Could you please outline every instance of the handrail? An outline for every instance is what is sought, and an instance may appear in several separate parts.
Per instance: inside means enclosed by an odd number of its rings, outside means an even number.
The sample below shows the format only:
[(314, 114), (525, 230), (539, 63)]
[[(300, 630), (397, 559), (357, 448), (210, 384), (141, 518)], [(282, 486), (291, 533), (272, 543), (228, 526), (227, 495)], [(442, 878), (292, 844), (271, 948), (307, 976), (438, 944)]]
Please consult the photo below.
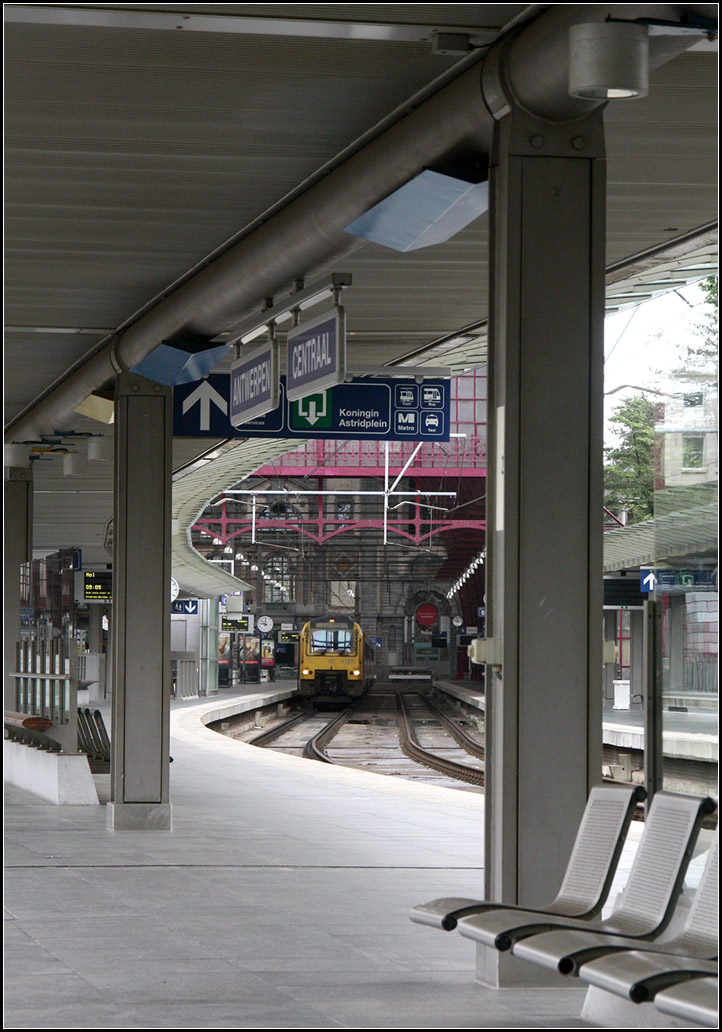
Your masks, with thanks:
[(52, 721), (48, 717), (32, 714), (27, 714), (6, 710), (4, 712), (4, 724), (19, 728), (26, 730), (40, 731), (44, 731), (54, 726)]

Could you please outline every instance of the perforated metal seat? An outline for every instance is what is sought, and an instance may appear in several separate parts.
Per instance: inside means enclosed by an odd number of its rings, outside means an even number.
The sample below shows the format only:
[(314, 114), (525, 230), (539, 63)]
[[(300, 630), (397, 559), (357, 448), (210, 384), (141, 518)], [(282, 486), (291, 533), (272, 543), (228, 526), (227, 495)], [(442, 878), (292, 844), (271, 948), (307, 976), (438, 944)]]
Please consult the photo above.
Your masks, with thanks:
[(659, 992), (655, 997), (654, 1002), (656, 1008), (663, 1013), (707, 1027), (719, 1028), (719, 990), (718, 977), (705, 977), (683, 982)]
[(714, 811), (716, 803), (711, 799), (660, 792), (654, 796), (621, 903), (615, 912), (604, 921), (568, 918), (545, 911), (515, 913), (507, 911), (494, 911), (461, 918), (458, 925), (460, 932), (466, 937), (503, 951), (511, 949), (517, 941), (553, 929), (576, 929), (643, 940), (653, 938), (661, 933), (668, 924), (681, 889), (686, 869), (704, 816)]
[[(601, 911), (609, 892), (627, 832), (637, 804), (645, 799), (647, 792), (640, 786), (598, 786), (591, 790), (575, 841), (562, 885), (555, 899), (545, 908), (545, 912), (576, 918), (593, 917)], [(455, 897), (443, 897), (411, 909), (411, 918), (414, 922), (452, 931), (461, 918), (497, 909), (527, 912), (533, 909), (503, 903)]]
[[(706, 975), (715, 976), (718, 972), (717, 960), (707, 960), (649, 952), (645, 950), (619, 953), (599, 958), (581, 966), (579, 973), (582, 980), (637, 1003), (642, 1003), (653, 999), (660, 990), (677, 983)], [(598, 967), (591, 977), (584, 977), (585, 968)]]
[[(639, 949), (639, 941), (634, 938), (618, 937), (578, 930), (558, 930), (531, 936), (520, 941), (513, 948), (514, 955), (564, 974), (579, 974), (587, 982), (626, 996), (628, 988), (635, 983), (637, 968), (633, 958), (626, 952), (620, 957), (619, 952)], [(659, 953), (656, 969), (673, 971), (680, 958), (706, 961), (718, 957), (718, 911), (719, 835), (717, 830), (701, 878), (681, 933), (672, 936), (661, 934), (645, 951), (644, 957)], [(678, 958), (665, 958), (664, 954), (674, 954)], [(705, 970), (714, 973), (714, 967)]]

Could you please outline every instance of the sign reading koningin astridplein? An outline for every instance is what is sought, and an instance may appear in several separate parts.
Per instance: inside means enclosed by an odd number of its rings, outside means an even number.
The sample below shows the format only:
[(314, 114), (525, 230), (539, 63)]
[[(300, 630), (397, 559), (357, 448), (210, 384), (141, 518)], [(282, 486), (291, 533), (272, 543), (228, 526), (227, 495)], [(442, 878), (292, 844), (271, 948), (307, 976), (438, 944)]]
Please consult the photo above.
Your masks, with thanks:
[(279, 393), (278, 344), (274, 341), (269, 341), (235, 361), (231, 367), (230, 388), (229, 421), (233, 427), (238, 427), (252, 419), (262, 416), (278, 407)]
[(297, 400), (343, 382), (346, 370), (345, 319), (343, 306), (337, 306), (333, 309), (290, 330), (287, 335), (287, 368), (286, 387), (289, 400)]
[(238, 437), (358, 439), (389, 441), (448, 441), (450, 430), (450, 381), (442, 379), (428, 380), (418, 384), (415, 379), (379, 378), (357, 378), (294, 401), (288, 399), (285, 384), (285, 378), (281, 376), (280, 401), (278, 407), (257, 418), (232, 426), (228, 413), (232, 408), (232, 382), (227, 374), (211, 374), (203, 383), (206, 392), (199, 398), (197, 384), (181, 385), (174, 389), (174, 435), (178, 437), (200, 437), (221, 438)]

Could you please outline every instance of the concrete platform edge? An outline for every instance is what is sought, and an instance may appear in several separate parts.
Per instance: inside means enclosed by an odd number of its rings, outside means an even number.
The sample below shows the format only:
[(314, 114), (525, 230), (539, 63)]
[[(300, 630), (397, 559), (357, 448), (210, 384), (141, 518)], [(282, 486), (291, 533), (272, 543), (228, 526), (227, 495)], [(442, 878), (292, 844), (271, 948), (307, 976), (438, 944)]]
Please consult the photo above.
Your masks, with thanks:
[(484, 811), (484, 796), (480, 794), (416, 783), (383, 775), (339, 766), (317, 763), (294, 756), (262, 749), (230, 738), (211, 729), (206, 725), (218, 720), (287, 698), (292, 692), (259, 692), (230, 699), (204, 698), (193, 703), (171, 708), (171, 735), (197, 747), (232, 756), (242, 761), (281, 769), (296, 774), (346, 785), (350, 787), (421, 800), (467, 810)]

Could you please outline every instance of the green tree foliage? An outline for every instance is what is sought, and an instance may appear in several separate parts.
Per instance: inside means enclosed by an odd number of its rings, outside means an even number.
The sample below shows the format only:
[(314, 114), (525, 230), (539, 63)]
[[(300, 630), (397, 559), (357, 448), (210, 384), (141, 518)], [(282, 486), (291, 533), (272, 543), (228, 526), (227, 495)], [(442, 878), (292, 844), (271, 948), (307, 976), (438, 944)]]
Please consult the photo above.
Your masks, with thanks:
[(700, 341), (698, 345), (690, 345), (687, 356), (688, 362), (713, 373), (715, 379), (717, 374), (719, 342), (718, 309), (718, 277), (711, 277), (698, 283), (705, 296), (706, 304), (705, 314), (697, 329), (696, 334)]
[(615, 410), (609, 421), (612, 425), (618, 438), (618, 443), (605, 448), (605, 506), (618, 516), (625, 509), (628, 514), (628, 522), (637, 522), (652, 517), (654, 510), (654, 404), (643, 395), (635, 395), (621, 403)]
[(699, 283), (700, 286), (706, 296), (707, 303), (713, 306), (716, 314), (718, 313), (718, 281), (717, 277), (711, 277)]

